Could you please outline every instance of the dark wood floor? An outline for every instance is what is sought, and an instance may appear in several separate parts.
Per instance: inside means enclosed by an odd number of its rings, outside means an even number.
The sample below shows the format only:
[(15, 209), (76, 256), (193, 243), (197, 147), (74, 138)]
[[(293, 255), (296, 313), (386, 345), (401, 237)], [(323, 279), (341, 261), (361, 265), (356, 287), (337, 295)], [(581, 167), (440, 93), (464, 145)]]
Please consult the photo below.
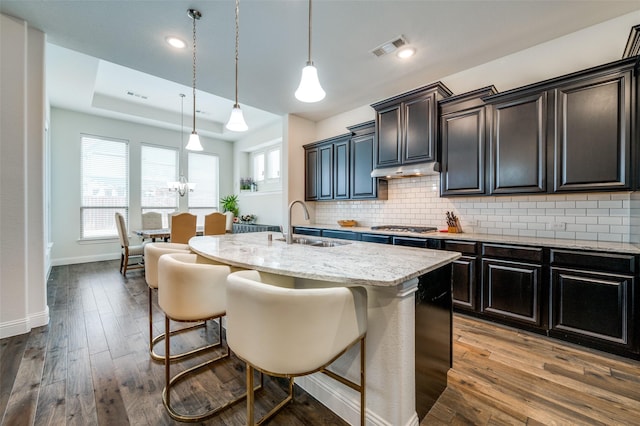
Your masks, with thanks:
[[(51, 318), (50, 324), (23, 335), (0, 340), (0, 417), (2, 425), (174, 425), (161, 404), (161, 392), (164, 385), (163, 365), (150, 361), (148, 353), (147, 287), (141, 271), (132, 271), (125, 280), (118, 272), (118, 263), (114, 261), (54, 267), (48, 283), (48, 301)], [(448, 387), (421, 425), (529, 425), (552, 424), (627, 425), (640, 424), (640, 363), (564, 344), (543, 337), (456, 315), (454, 319), (454, 368), (450, 370)], [(243, 392), (244, 366), (233, 358), (177, 391), (178, 407), (191, 410), (214, 405), (222, 399)], [(343, 421), (298, 388), (295, 401), (270, 423), (276, 425), (345, 425)], [(285, 393), (283, 383), (266, 380), (267, 392), (258, 393), (258, 416)], [(205, 329), (171, 341), (177, 350), (217, 336), (217, 326), (211, 324)], [(245, 408), (242, 402), (204, 425), (244, 425)], [(156, 333), (164, 326), (163, 317), (156, 304), (154, 311)], [(201, 358), (174, 365), (176, 371), (198, 362)]]

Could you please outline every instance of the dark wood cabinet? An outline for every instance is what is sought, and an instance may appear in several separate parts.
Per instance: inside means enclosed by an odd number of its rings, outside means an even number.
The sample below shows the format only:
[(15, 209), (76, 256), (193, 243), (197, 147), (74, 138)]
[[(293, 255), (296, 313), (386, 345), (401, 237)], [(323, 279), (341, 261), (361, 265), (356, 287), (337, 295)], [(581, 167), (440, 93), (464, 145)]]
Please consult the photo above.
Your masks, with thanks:
[(637, 149), (634, 137), (636, 116), (634, 115), (636, 90), (636, 58), (630, 58), (482, 98), (490, 106), (489, 151), (487, 166), (489, 181), (488, 194), (539, 193), (628, 190), (633, 188), (634, 169), (640, 169), (632, 159)]
[(349, 197), (349, 167), (350, 133), (303, 146), (305, 150), (305, 200), (310, 201), (323, 200), (344, 199)]
[(636, 311), (638, 307), (638, 295), (634, 273), (637, 269), (636, 256), (605, 253), (593, 253), (551, 249), (551, 318), (549, 335), (613, 352), (637, 351), (637, 340)]
[(442, 83), (438, 82), (371, 105), (376, 111), (376, 138), (375, 143), (376, 167), (385, 167), (420, 162), (437, 161), (438, 157), (437, 147), (438, 125), (438, 101), (452, 94)]
[(387, 199), (387, 191), (388, 185), (386, 180), (371, 177), (371, 173), (375, 166), (375, 121), (370, 121), (354, 126), (348, 127), (352, 134), (351, 142), (350, 161), (350, 199)]
[(349, 177), (350, 165), (349, 159), (350, 155), (350, 143), (348, 139), (346, 139), (333, 144), (333, 157), (334, 161), (332, 174), (334, 186), (333, 191), (333, 199), (348, 199), (350, 194), (349, 188), (350, 186), (350, 181)]
[(587, 78), (577, 78), (562, 85), (554, 90), (556, 129), (554, 149), (555, 164), (553, 179), (554, 192), (631, 189), (631, 129), (633, 81), (632, 70), (628, 68)]
[(525, 96), (519, 96), (491, 104), (492, 120), (492, 127), (489, 148), (489, 170), (490, 194), (530, 193), (546, 192), (547, 101), (546, 91)]
[(495, 88), (491, 86), (461, 95), (448, 98), (439, 103), (441, 114), (440, 120), (441, 160), (441, 195), (445, 196), (458, 195), (477, 195), (485, 193), (485, 159), (487, 132), (487, 109), (481, 98), (496, 93)]
[(360, 234), (356, 232), (351, 231), (333, 230), (322, 230), (322, 237), (350, 240), (354, 240), (359, 241), (360, 239)]
[(548, 323), (544, 317), (542, 259), (542, 248), (489, 244), (484, 243), (482, 247), (482, 303), (481, 310), (483, 314), (506, 323), (514, 323), (530, 327), (545, 328)]
[(319, 176), (318, 169), (318, 148), (316, 147), (305, 149), (305, 200), (310, 201), (318, 199), (318, 180)]
[(445, 240), (444, 243), (444, 250), (457, 251), (462, 253), (462, 257), (454, 261), (452, 265), (452, 292), (453, 304), (456, 309), (469, 310), (474, 312), (478, 310), (478, 266), (479, 262), (478, 251), (478, 245), (476, 242), (456, 241)]

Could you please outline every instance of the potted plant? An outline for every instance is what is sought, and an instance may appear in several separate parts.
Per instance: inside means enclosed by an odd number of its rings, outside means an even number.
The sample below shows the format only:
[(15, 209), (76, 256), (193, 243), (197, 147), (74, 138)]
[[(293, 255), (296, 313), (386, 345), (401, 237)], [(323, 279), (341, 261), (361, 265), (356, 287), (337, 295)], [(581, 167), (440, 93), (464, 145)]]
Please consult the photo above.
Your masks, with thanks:
[(220, 199), (220, 201), (222, 206), (223, 212), (229, 211), (233, 213), (236, 218), (239, 212), (238, 199), (238, 195), (229, 195)]

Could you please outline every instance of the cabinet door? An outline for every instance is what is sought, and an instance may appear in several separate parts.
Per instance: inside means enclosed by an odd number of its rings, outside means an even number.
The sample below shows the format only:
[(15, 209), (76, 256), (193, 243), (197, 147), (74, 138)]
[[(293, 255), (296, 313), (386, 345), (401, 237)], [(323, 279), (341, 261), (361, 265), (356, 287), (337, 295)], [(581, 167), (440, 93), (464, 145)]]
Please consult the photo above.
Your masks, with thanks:
[(487, 315), (508, 322), (514, 322), (536, 327), (543, 326), (541, 307), (542, 290), (541, 285), (542, 278), (541, 273), (542, 269), (541, 265), (490, 259), (482, 259), (483, 270), (482, 283), (482, 312)]
[(460, 195), (485, 194), (485, 133), (486, 129), (485, 114), (485, 106), (469, 110), (445, 115), (441, 117), (442, 164), (441, 181), (441, 195)]
[(401, 161), (401, 142), (402, 138), (401, 123), (401, 105), (395, 105), (377, 112), (376, 125), (377, 150), (376, 155), (377, 166), (383, 167), (388, 166), (399, 165)]
[(524, 192), (531, 193), (546, 191), (546, 130), (547, 96), (544, 92), (508, 101), (494, 104), (490, 148), (490, 192), (495, 194), (516, 193)]
[(349, 178), (349, 140), (335, 143), (333, 147), (334, 155), (334, 174), (333, 178), (334, 182), (333, 197), (335, 199), (345, 199), (349, 198), (349, 187), (350, 183)]
[(371, 178), (371, 172), (374, 166), (374, 133), (355, 137), (351, 141), (351, 198), (376, 198), (376, 178)]
[(608, 76), (569, 84), (555, 90), (557, 133), (555, 140), (554, 154), (556, 161), (554, 172), (554, 191), (599, 190), (624, 189), (630, 188), (631, 110), (632, 79), (631, 72), (627, 71)]
[(331, 199), (333, 198), (333, 145), (320, 146), (318, 149), (319, 164), (318, 193), (318, 199), (322, 200)]
[(305, 149), (305, 200), (310, 201), (318, 199), (318, 180), (319, 176), (318, 171), (318, 148)]
[(477, 306), (476, 295), (477, 284), (476, 275), (477, 256), (464, 256), (454, 261), (452, 265), (452, 273), (453, 303), (456, 307), (465, 309), (475, 311)]
[(436, 161), (437, 157), (435, 136), (437, 135), (436, 127), (437, 125), (437, 106), (435, 93), (430, 93), (429, 95), (406, 101), (402, 103), (403, 108), (404, 132), (402, 136), (403, 144), (402, 163), (408, 163), (430, 161)]
[(634, 329), (632, 296), (634, 292), (634, 277), (607, 273), (600, 273), (551, 267), (551, 302), (552, 310), (550, 330), (550, 335), (575, 341), (579, 343), (583, 342), (599, 344), (616, 348), (633, 348), (632, 338)]

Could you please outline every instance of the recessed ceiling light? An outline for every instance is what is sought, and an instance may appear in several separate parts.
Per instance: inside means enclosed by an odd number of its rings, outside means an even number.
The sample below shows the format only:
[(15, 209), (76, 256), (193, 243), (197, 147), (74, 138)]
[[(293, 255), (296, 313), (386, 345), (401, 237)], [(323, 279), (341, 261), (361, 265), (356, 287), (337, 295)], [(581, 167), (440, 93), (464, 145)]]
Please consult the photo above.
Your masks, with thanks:
[(182, 49), (186, 48), (187, 45), (185, 41), (177, 37), (173, 36), (168, 36), (164, 38), (168, 44), (175, 48)]
[(397, 52), (397, 56), (402, 59), (405, 59), (410, 57), (414, 55), (416, 51), (415, 48), (411, 47), (405, 47)]

